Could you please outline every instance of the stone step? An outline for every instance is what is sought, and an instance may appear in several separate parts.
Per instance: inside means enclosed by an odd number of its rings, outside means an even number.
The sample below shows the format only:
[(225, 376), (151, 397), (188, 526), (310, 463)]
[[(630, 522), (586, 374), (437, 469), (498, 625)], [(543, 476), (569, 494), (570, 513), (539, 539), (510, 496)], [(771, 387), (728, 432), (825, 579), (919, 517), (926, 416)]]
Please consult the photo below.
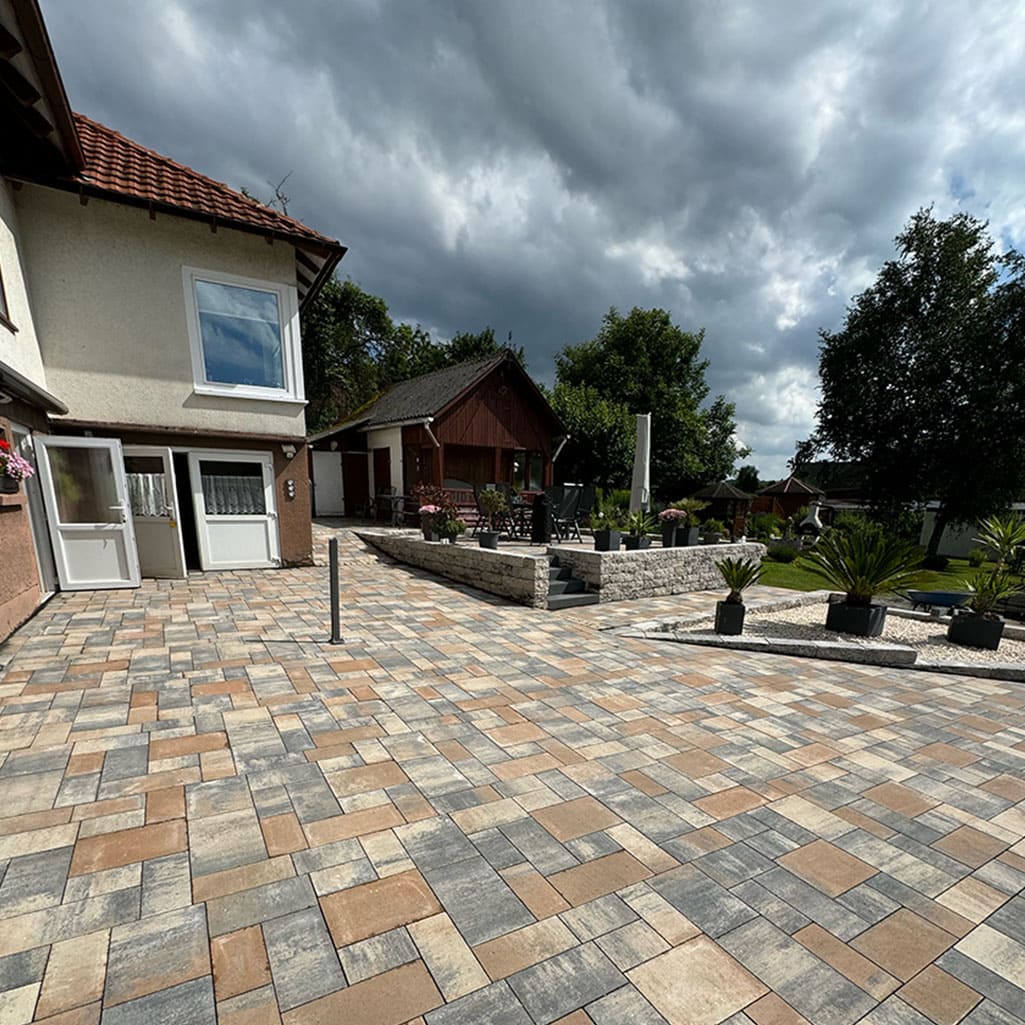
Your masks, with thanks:
[(576, 578), (568, 577), (560, 580), (551, 580), (549, 586), (549, 595), (556, 595), (585, 592), (586, 588), (584, 581)]
[(572, 576), (571, 571), (568, 567), (552, 566), (549, 571), (549, 579), (552, 581), (559, 581), (571, 579)]
[(595, 593), (585, 592), (581, 593), (561, 594), (550, 595), (548, 599), (548, 610), (555, 610), (595, 604), (599, 603), (599, 595)]

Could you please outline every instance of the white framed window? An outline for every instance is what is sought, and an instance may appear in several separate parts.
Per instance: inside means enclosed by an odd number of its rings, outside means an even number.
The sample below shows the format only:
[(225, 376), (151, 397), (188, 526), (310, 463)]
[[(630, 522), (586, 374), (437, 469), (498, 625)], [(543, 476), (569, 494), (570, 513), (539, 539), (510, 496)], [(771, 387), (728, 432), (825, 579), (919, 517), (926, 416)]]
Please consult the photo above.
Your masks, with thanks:
[(195, 392), (202, 394), (295, 402), (304, 402), (297, 291), (293, 286), (185, 267), (183, 275)]

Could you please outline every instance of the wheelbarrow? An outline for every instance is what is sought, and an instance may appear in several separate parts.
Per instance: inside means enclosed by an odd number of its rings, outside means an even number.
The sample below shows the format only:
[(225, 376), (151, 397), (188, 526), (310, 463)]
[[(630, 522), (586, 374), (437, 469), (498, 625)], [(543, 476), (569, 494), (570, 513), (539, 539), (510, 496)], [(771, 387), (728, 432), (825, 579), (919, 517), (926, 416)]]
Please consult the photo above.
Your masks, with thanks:
[(941, 614), (944, 609), (950, 611), (963, 605), (971, 596), (971, 592), (935, 591), (912, 590), (900, 593), (912, 604), (913, 611), (921, 607), (926, 611), (935, 614)]

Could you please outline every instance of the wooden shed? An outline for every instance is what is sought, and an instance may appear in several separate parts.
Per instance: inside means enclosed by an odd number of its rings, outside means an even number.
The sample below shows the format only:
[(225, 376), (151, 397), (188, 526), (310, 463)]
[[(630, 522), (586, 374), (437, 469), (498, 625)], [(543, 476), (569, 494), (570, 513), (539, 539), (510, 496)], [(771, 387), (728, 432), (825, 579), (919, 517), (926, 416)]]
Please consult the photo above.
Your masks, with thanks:
[(539, 389), (509, 351), (485, 359), (460, 364), (396, 384), (353, 419), (310, 436), (315, 515), (364, 515), (372, 495), (408, 496), (418, 483), (433, 483), (454, 488), (493, 483), (508, 483), (518, 491), (538, 491), (551, 484), (553, 456), (566, 429)]

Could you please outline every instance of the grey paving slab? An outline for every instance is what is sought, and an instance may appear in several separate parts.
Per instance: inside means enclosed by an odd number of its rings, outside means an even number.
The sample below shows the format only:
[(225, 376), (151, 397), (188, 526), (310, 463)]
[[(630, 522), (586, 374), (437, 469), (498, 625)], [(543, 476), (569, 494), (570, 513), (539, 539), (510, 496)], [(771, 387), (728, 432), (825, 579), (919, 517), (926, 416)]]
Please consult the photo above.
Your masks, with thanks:
[(586, 1006), (585, 1010), (595, 1025), (667, 1025), (665, 1020), (637, 990), (633, 985), (626, 985)]
[(503, 980), (460, 998), (426, 1015), (427, 1025), (481, 1025), (486, 1022), (490, 1025), (535, 1025), (507, 982)]
[(755, 917), (756, 913), (751, 907), (712, 880), (697, 868), (690, 865), (685, 865), (650, 880), (651, 887), (704, 932), (713, 937), (721, 935), (745, 921)]
[(264, 922), (262, 929), (278, 1005), (283, 1012), (344, 987), (346, 980), (322, 915), (319, 908), (310, 908)]
[(216, 1016), (212, 980), (210, 976), (164, 989), (152, 994), (104, 1009), (100, 1025), (206, 1025), (216, 1025)]

